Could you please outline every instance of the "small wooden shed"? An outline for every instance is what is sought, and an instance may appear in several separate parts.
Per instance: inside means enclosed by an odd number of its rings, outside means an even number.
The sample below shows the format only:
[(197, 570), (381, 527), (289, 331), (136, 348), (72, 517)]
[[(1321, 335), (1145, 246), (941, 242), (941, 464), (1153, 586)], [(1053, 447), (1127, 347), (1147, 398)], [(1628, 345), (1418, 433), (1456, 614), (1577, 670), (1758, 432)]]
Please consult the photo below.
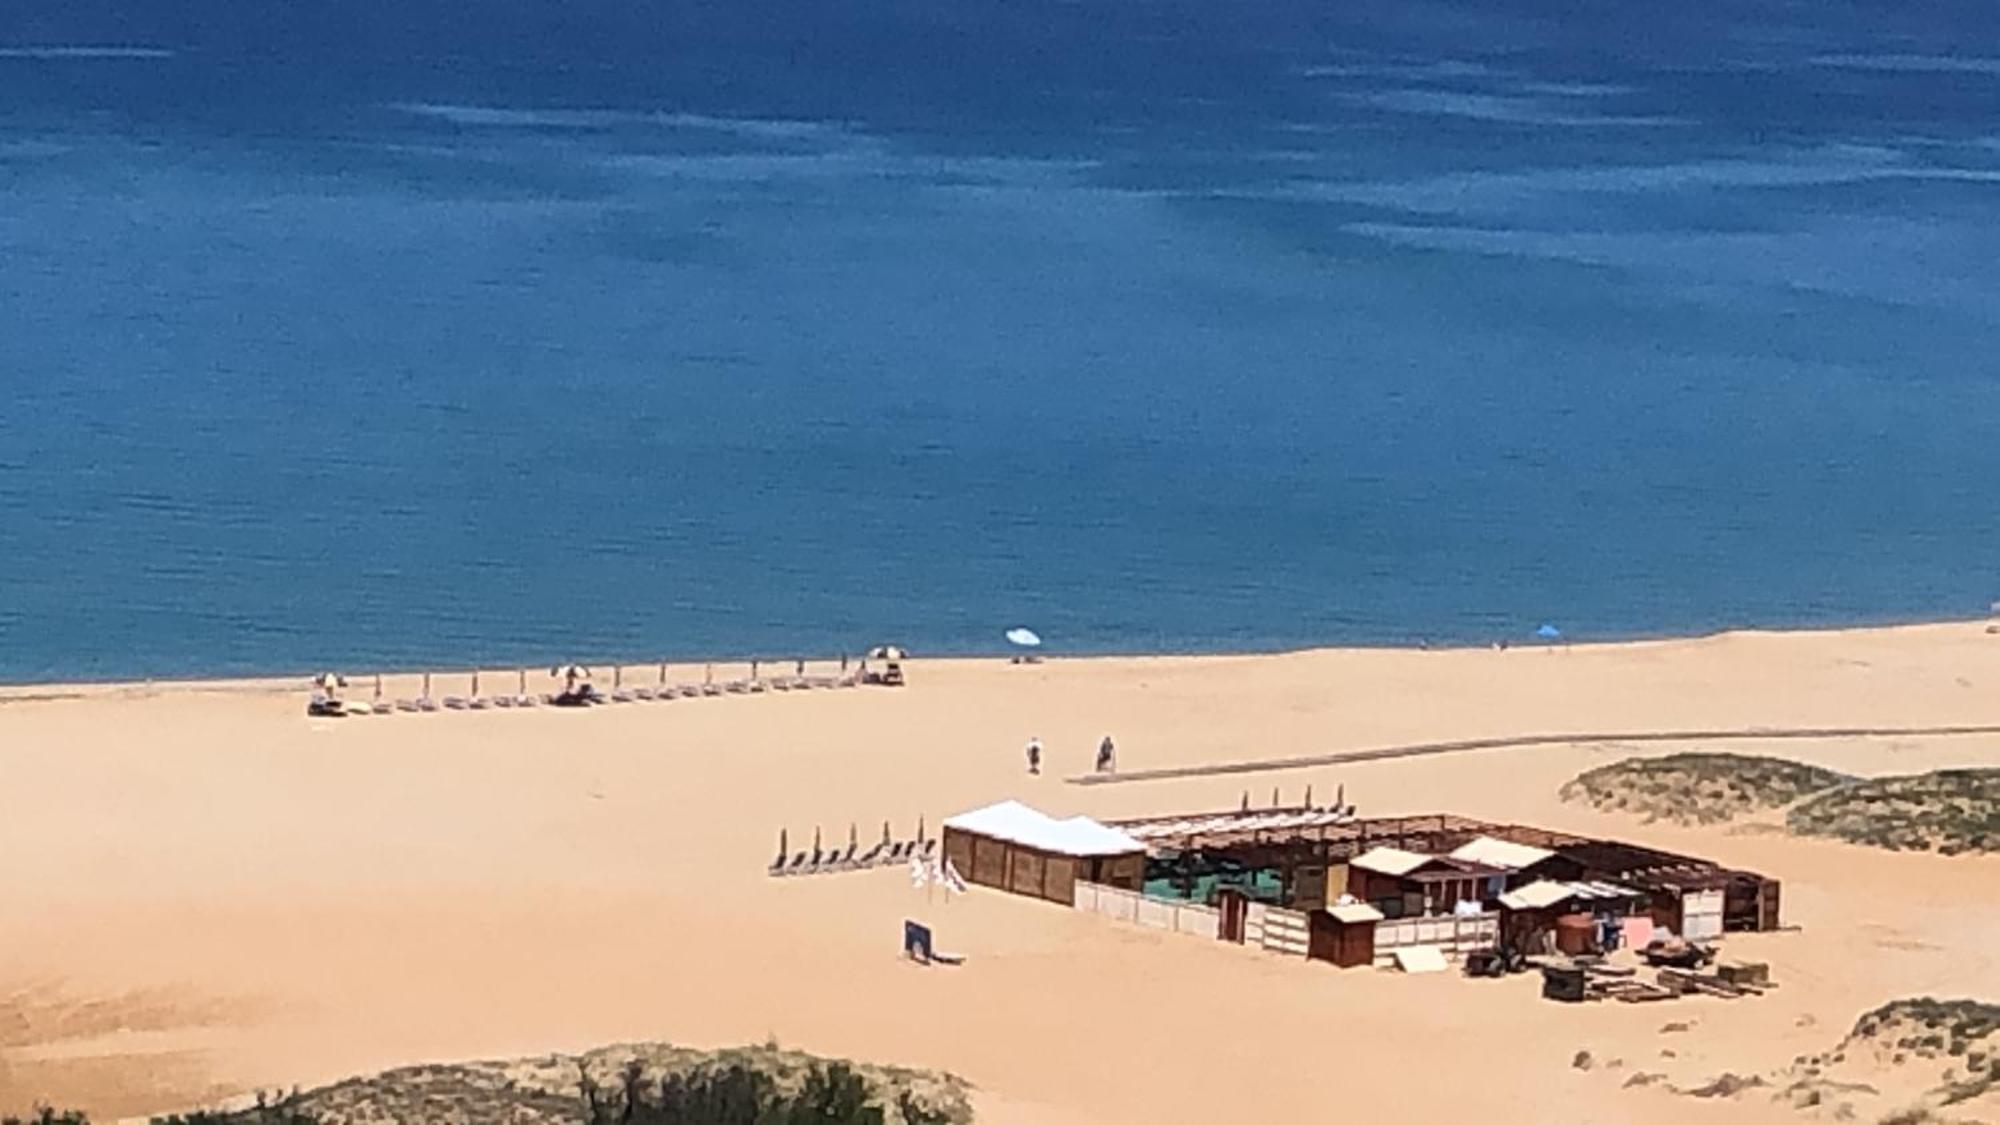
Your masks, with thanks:
[(1460, 901), (1482, 902), (1495, 890), (1506, 872), (1485, 863), (1411, 852), (1392, 847), (1375, 847), (1349, 861), (1347, 893), (1374, 906), (1389, 918), (1449, 915)]
[(1075, 883), (1080, 880), (1137, 891), (1143, 886), (1146, 845), (1123, 832), (1082, 816), (1059, 820), (1011, 799), (946, 819), (943, 824), (943, 856), (968, 882), (1067, 905), (1074, 904)]
[(1375, 954), (1375, 927), (1385, 916), (1378, 910), (1364, 903), (1337, 904), (1310, 913), (1308, 958), (1330, 962), (1340, 968), (1365, 967), (1373, 965)]

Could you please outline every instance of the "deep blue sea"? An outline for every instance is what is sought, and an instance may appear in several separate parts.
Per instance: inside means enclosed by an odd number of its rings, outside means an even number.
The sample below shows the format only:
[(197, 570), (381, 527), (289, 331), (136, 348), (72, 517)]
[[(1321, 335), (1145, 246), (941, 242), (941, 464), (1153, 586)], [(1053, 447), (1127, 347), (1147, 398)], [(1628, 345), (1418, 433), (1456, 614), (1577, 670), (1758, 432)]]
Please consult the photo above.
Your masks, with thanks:
[(1273, 648), (1328, 643), (1483, 643), (1552, 621), (1577, 638), (1982, 614), (2000, 591), (2000, 15), (1990, 2), (1555, 3), (1548, 0), (493, 0), (209, 1), (11, 0), (0, 13), (0, 680), (833, 652), (894, 638), (921, 652), (998, 652), (1006, 626), (1033, 625), (1056, 652)]

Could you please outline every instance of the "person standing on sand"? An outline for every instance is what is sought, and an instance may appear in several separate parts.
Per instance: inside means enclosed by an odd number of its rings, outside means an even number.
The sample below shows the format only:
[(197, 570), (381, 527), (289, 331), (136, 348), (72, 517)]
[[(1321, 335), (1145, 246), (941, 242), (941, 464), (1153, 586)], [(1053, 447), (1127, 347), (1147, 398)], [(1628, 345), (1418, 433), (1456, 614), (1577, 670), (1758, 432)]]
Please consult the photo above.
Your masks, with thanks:
[(1115, 771), (1115, 748), (1111, 737), (1106, 735), (1099, 746), (1096, 761), (1096, 770), (1100, 773), (1110, 773)]
[(1042, 746), (1038, 737), (1031, 737), (1026, 748), (1028, 770), (1031, 775), (1039, 775), (1042, 753)]

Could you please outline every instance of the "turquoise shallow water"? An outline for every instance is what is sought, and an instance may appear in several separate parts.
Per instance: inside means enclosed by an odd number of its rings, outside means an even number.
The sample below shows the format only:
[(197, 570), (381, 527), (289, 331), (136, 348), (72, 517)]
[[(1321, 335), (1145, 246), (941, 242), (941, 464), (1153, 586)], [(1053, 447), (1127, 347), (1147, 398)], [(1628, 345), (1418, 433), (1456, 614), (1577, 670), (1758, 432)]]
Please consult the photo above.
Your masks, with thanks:
[(1706, 9), (1431, 3), (1346, 15), (1316, 4), (1056, 3), (508, 6), (470, 24), (446, 4), (344, 5), (315, 13), (223, 0), (190, 14), (132, 2), (32, 3), (0, 40), (0, 680), (833, 650), (895, 638), (920, 651), (997, 651), (1007, 625), (1033, 624), (1057, 651), (1248, 649), (1328, 643), (1482, 643), (1554, 620), (1576, 638), (1978, 614), (1999, 594), (2000, 58), (1974, 54), (1975, 6)]

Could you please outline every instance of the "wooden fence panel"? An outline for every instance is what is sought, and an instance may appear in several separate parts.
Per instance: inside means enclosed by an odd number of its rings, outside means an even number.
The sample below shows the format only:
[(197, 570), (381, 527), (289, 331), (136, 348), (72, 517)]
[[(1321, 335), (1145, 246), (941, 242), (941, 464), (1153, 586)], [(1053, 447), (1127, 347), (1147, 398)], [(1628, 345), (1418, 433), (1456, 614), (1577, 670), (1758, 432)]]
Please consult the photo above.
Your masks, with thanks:
[(1306, 914), (1272, 907), (1265, 911), (1262, 946), (1267, 950), (1287, 955), (1305, 956), (1308, 952), (1309, 938), (1309, 926)]
[(1218, 941), (1220, 934), (1220, 912), (1214, 909), (1193, 904), (1182, 904), (1176, 910), (1175, 929), (1181, 933)]

